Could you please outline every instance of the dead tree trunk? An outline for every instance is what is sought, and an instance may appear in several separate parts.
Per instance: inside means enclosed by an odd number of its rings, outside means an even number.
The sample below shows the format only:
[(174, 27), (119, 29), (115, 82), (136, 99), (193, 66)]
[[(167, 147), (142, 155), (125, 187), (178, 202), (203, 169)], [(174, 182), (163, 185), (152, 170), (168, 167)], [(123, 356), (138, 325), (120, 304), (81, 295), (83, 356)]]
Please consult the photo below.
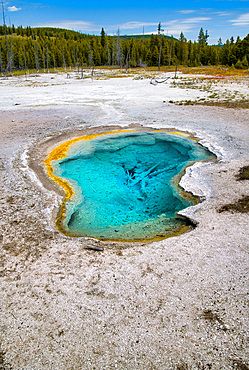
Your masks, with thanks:
[(12, 76), (13, 74), (12, 68), (13, 64), (13, 37), (11, 33), (11, 40), (10, 55), (10, 60), (9, 62), (10, 72)]
[(27, 66), (26, 53), (25, 46), (23, 42), (23, 49), (24, 57), (24, 61), (25, 75), (27, 75)]
[(44, 48), (45, 50), (44, 46), (44, 44), (42, 49), (43, 53), (43, 64), (44, 74), (46, 70), (45, 56)]
[(113, 41), (112, 56), (112, 65), (116, 64), (115, 63), (114, 61), (115, 57), (114, 59), (115, 55), (115, 38), (113, 34)]
[(1, 44), (0, 46), (0, 65), (1, 75), (3, 75), (3, 68), (2, 61), (2, 57)]
[(116, 53), (116, 61), (117, 65), (121, 66), (120, 67), (121, 69), (122, 65), (122, 53), (120, 39), (120, 33), (118, 28), (117, 37)]
[(159, 22), (158, 27), (158, 36), (160, 37), (160, 41), (159, 56), (158, 65), (158, 69), (160, 72), (161, 57), (162, 41), (162, 37), (161, 32), (165, 31), (161, 28), (161, 22)]
[(8, 70), (9, 68), (9, 70), (12, 75), (12, 63), (10, 55), (8, 40), (6, 24), (5, 19), (4, 9), (3, 0), (2, 3), (2, 8), (3, 22), (5, 34), (6, 42), (7, 52), (8, 60), (6, 68), (6, 73)]
[(90, 68), (92, 68), (92, 52), (90, 44), (89, 46), (89, 58)]
[(46, 60), (47, 58), (47, 73), (49, 73), (49, 60), (48, 49), (48, 45), (46, 45), (47, 56)]
[(170, 46), (169, 60), (168, 66), (170, 67), (171, 61), (172, 45), (172, 40)]
[(39, 57), (38, 52), (37, 41), (34, 37), (34, 33), (32, 36), (34, 44), (34, 48), (35, 58), (36, 70), (38, 74), (39, 71)]
[(126, 74), (127, 74), (129, 62), (129, 58), (130, 48), (127, 53), (126, 62)]
[(65, 71), (66, 69), (65, 57), (64, 53), (63, 42), (61, 38), (61, 34), (60, 32), (60, 38), (62, 51), (63, 63), (63, 67)]
[(162, 35), (160, 38), (160, 43), (159, 54), (158, 67), (159, 72), (160, 70), (161, 61), (161, 57), (162, 43)]
[(110, 65), (110, 55), (109, 46), (108, 37), (106, 37), (107, 47), (107, 63), (109, 67)]

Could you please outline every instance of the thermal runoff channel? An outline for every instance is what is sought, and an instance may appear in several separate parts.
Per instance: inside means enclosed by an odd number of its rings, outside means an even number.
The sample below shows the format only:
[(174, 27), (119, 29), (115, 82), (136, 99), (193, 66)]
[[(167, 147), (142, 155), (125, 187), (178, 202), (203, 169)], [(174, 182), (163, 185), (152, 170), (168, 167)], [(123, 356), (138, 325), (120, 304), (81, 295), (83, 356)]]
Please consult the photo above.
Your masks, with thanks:
[(215, 156), (195, 141), (180, 135), (162, 132), (129, 131), (125, 132), (94, 135), (91, 140), (84, 138), (70, 144), (63, 158), (52, 160), (50, 164), (53, 172), (53, 179), (58, 182), (68, 183), (73, 192), (64, 203), (61, 214), (58, 218), (57, 225), (61, 231), (70, 236), (78, 236), (91, 237), (103, 240), (151, 240), (166, 237), (181, 231), (186, 227), (186, 219), (177, 216), (177, 212), (193, 204), (193, 199), (181, 196), (176, 179), (186, 166), (194, 162), (211, 159)]

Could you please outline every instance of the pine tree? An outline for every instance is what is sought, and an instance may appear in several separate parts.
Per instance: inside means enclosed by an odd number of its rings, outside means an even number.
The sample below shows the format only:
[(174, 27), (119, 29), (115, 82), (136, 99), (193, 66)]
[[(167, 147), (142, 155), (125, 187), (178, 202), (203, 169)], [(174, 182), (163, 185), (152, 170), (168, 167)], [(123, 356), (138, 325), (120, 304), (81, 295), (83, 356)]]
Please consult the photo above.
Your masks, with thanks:
[(102, 27), (101, 34), (101, 44), (102, 48), (104, 48), (106, 44), (106, 37), (104, 29)]
[(206, 36), (207, 37), (204, 33), (203, 28), (201, 27), (198, 37), (198, 42), (203, 48), (204, 44), (205, 46), (207, 42)]
[(222, 39), (220, 37), (218, 41), (218, 46), (222, 47)]
[[(220, 63), (229, 66), (236, 65), (237, 68), (246, 68), (249, 61), (249, 34), (242, 40), (238, 37), (235, 42), (233, 36), (223, 44), (221, 38), (217, 45), (208, 45), (208, 33), (201, 28), (197, 42), (187, 41), (182, 31), (178, 41), (172, 37), (167, 39), (164, 35), (151, 35), (151, 37), (129, 38), (120, 37), (119, 32), (114, 37), (108, 37), (103, 28), (99, 36), (85, 35), (73, 31), (50, 28), (12, 27), (0, 26), (0, 70), (5, 71), (14, 68), (25, 69), (34, 68), (38, 70), (41, 66), (43, 70), (55, 67), (65, 67), (73, 64), (78, 68), (86, 63), (92, 65), (121, 65), (125, 62), (126, 68), (144, 64), (156, 66), (179, 64), (191, 66), (204, 65), (216, 65)], [(161, 33), (161, 24), (158, 29)]]
[(101, 59), (100, 63), (103, 65), (105, 65), (106, 64), (108, 59), (107, 52), (107, 44), (106, 35), (104, 30), (102, 27), (101, 34), (101, 48), (100, 53)]
[(187, 41), (185, 37), (184, 36), (183, 32), (181, 32), (180, 37), (179, 39), (180, 43), (178, 46), (178, 49), (177, 56), (180, 64), (185, 64), (187, 60), (187, 58), (188, 52), (186, 42)]

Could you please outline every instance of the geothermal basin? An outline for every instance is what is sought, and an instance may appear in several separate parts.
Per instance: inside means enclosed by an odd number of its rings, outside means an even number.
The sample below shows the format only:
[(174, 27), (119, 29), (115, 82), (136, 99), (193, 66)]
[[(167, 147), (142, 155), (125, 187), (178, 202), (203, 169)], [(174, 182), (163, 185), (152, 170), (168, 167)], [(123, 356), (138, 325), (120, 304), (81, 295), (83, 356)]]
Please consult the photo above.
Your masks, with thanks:
[(53, 150), (46, 161), (48, 172), (51, 177), (64, 188), (66, 195), (57, 220), (57, 227), (66, 235), (76, 237), (90, 237), (102, 240), (135, 241), (160, 239), (183, 232), (189, 228), (189, 220), (176, 214), (181, 210), (196, 203), (196, 198), (188, 195), (177, 184), (186, 167), (197, 161), (205, 161), (214, 158), (214, 154), (186, 135), (174, 132), (124, 130), (90, 135), (76, 138), (62, 144)]

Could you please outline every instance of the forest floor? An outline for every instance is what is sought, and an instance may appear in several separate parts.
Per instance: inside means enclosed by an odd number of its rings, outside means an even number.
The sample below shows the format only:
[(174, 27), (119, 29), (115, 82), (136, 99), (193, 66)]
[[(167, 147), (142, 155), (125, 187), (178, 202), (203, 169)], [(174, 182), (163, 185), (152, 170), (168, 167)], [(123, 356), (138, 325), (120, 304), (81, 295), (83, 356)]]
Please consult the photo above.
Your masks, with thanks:
[[(151, 71), (146, 70), (124, 73), (117, 70), (97, 69), (92, 76), (91, 71), (79, 73), (38, 74), (0, 79), (0, 168), (1, 172), (0, 271), (1, 290), (0, 305), (0, 368), (7, 369), (208, 369), (249, 369), (249, 333), (248, 310), (249, 263), (248, 256), (249, 240), (248, 223), (249, 179), (240, 179), (241, 168), (249, 165), (249, 76), (226, 76), (180, 73)], [(127, 127), (141, 129), (173, 129), (191, 133), (218, 156), (216, 161), (194, 165), (187, 170), (180, 183), (187, 190), (199, 195), (206, 201), (187, 209), (182, 212), (197, 223), (196, 228), (182, 235), (150, 243), (104, 242), (83, 238), (67, 238), (56, 229), (54, 222), (64, 195), (47, 178), (43, 162), (50, 150), (65, 140), (81, 135)], [(86, 249), (90, 246), (98, 247), (101, 251)]]

